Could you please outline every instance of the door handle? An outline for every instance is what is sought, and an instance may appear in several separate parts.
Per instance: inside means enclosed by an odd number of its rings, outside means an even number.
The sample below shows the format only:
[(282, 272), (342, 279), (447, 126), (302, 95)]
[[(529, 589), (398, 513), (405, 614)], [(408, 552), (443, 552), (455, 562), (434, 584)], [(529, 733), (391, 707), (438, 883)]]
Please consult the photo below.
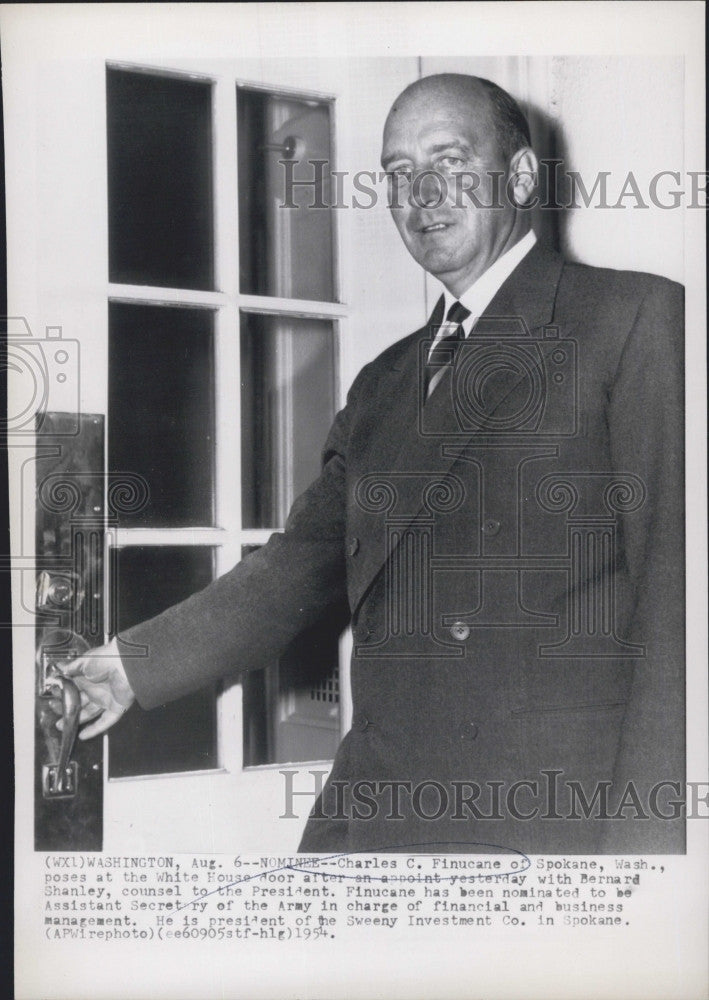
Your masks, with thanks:
[(61, 696), (63, 725), (58, 758), (58, 762), (42, 765), (42, 789), (45, 798), (70, 798), (76, 795), (78, 784), (78, 764), (70, 759), (78, 730), (81, 705), (79, 689), (72, 680), (60, 674), (57, 674), (48, 679), (46, 686), (59, 689)]
[[(35, 621), (34, 836), (35, 850), (53, 852), (102, 850), (103, 740), (84, 741), (77, 740), (82, 697), (75, 678), (70, 678), (69, 664), (105, 640), (103, 587), (105, 562), (106, 498), (104, 417), (98, 414), (45, 412), (37, 431), (34, 532), (36, 585)], [(57, 727), (58, 718), (63, 717), (61, 732)]]
[[(78, 730), (81, 699), (77, 685), (62, 673), (63, 666), (89, 650), (88, 644), (80, 635), (67, 629), (52, 629), (44, 633), (42, 641), (37, 651), (39, 723), (43, 734), (44, 751), (42, 755), (41, 782), (42, 798), (47, 799), (61, 799), (74, 798), (77, 793), (79, 778), (78, 762), (70, 760)], [(61, 716), (63, 721), (61, 737), (57, 729), (57, 699), (60, 703)]]

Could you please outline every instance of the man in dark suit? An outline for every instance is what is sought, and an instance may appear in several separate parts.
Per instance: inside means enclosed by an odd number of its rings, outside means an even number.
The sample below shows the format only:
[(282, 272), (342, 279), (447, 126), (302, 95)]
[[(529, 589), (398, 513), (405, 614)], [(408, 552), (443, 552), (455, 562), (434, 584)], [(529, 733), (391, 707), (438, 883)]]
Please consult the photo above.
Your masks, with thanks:
[(148, 649), (148, 657), (119, 656), (115, 642), (70, 668), (83, 692), (84, 738), (107, 729), (136, 698), (145, 709), (176, 698), (235, 669), (257, 669), (277, 659), (292, 639), (346, 595), (354, 637), (352, 727), (339, 749), (329, 781), (310, 817), (300, 848), (309, 851), (405, 850), (468, 851), (511, 849), (528, 852), (683, 851), (684, 827), (678, 805), (684, 782), (683, 505), (683, 332), (681, 287), (655, 276), (572, 265), (537, 245), (527, 213), (537, 165), (524, 118), (510, 96), (486, 80), (449, 74), (419, 80), (399, 96), (386, 121), (382, 162), (389, 176), (393, 219), (412, 257), (443, 284), (443, 294), (426, 326), (390, 347), (360, 372), (328, 436), (322, 474), (293, 505), (285, 530), (206, 589), (121, 638)]

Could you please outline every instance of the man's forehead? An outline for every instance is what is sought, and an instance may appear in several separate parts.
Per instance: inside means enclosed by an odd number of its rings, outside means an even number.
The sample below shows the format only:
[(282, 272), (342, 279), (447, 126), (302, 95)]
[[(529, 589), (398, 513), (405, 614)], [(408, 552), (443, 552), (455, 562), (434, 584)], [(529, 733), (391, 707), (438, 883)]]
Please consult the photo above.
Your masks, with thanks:
[(415, 83), (400, 94), (394, 102), (390, 111), (390, 116), (411, 113), (427, 112), (441, 107), (477, 109), (482, 111), (488, 108), (490, 103), (489, 94), (479, 80), (473, 77), (447, 75), (443, 76), (425, 78)]
[(395, 104), (386, 121), (383, 136), (383, 156), (389, 158), (399, 147), (403, 147), (414, 141), (427, 149), (446, 144), (477, 144), (483, 136), (494, 131), (486, 94), (478, 101), (469, 100), (464, 103), (444, 91), (440, 96), (434, 95), (425, 101), (408, 101), (399, 105)]

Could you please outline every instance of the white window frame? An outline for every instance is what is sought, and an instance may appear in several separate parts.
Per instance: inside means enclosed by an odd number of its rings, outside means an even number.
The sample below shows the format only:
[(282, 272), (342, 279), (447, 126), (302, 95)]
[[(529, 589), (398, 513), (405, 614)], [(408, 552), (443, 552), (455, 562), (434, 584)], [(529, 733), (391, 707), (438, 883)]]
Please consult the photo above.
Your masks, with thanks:
[[(336, 410), (344, 404), (341, 340), (346, 337), (350, 310), (341, 299), (341, 235), (337, 213), (332, 212), (334, 301), (330, 302), (241, 293), (239, 289), (239, 241), (237, 148), (238, 132), (236, 97), (238, 86), (284, 97), (329, 102), (331, 110), (331, 161), (337, 169), (337, 98), (334, 94), (268, 84), (229, 75), (195, 73), (107, 59), (105, 68), (208, 83), (212, 91), (212, 130), (215, 291), (208, 291), (108, 282), (107, 302), (209, 309), (214, 312), (215, 428), (215, 527), (145, 528), (112, 528), (106, 533), (106, 612), (108, 620), (110, 596), (108, 571), (111, 551), (126, 546), (186, 545), (214, 547), (216, 577), (223, 575), (241, 559), (242, 546), (264, 544), (277, 528), (245, 529), (242, 524), (240, 369), (240, 312), (332, 321), (335, 352), (335, 390)], [(110, 778), (111, 783), (225, 772), (271, 770), (285, 766), (281, 763), (244, 766), (242, 738), (242, 689), (237, 681), (217, 695), (217, 767), (204, 771), (194, 770)], [(347, 632), (341, 639), (339, 652), (340, 736), (348, 729), (351, 712), (349, 665), (351, 638)], [(313, 764), (332, 765), (330, 761), (296, 761), (298, 768)], [(106, 416), (106, 430), (108, 435), (110, 415)]]

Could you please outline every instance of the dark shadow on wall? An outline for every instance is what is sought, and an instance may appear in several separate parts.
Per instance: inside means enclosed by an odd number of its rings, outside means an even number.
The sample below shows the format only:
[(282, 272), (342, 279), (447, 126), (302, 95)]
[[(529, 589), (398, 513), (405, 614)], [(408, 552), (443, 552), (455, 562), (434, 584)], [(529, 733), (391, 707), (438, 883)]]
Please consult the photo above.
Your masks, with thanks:
[(565, 188), (563, 177), (567, 168), (566, 159), (566, 146), (563, 131), (558, 122), (537, 106), (528, 104), (526, 110), (533, 146), (540, 164), (537, 192), (538, 204), (532, 211), (534, 228), (540, 241), (550, 249), (562, 253), (568, 257), (566, 242), (564, 238), (564, 217), (566, 210), (558, 206), (565, 205)]
[[(533, 226), (540, 241), (550, 249), (560, 253), (567, 261), (582, 262), (570, 244), (568, 237), (568, 222), (573, 209), (568, 207), (572, 200), (580, 196), (573, 192), (569, 172), (574, 168), (569, 159), (568, 146), (562, 125), (539, 107), (527, 104), (526, 113), (530, 128), (533, 147), (540, 162), (539, 179), (536, 193), (539, 200), (538, 207), (533, 209)], [(592, 191), (591, 178), (586, 178), (586, 187)]]

